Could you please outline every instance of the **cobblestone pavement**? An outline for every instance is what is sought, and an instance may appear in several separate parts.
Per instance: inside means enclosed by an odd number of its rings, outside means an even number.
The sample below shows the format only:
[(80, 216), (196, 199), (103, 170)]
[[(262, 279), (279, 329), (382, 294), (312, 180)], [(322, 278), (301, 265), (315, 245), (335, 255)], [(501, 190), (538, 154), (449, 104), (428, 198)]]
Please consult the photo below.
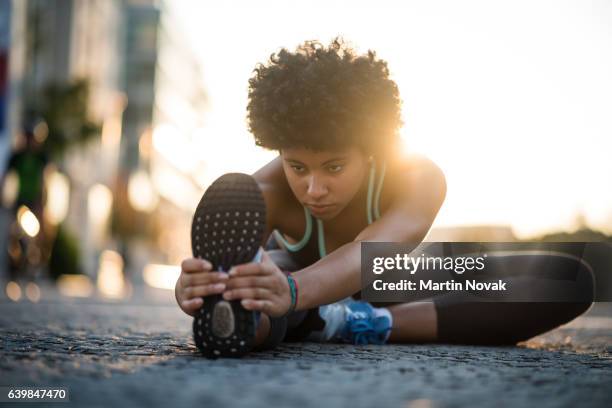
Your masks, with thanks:
[(33, 304), (25, 301), (15, 303), (0, 298), (0, 385), (68, 386), (73, 406), (127, 406), (136, 405), (152, 407), (187, 406), (314, 406), (386, 407), (525, 406), (612, 406), (612, 303), (598, 303), (584, 316), (571, 323), (516, 347), (485, 347), (434, 345), (353, 346), (307, 343), (285, 345), (274, 351), (253, 354), (240, 360), (224, 359), (211, 361), (199, 357), (190, 336), (191, 319), (171, 304), (170, 294), (167, 300), (145, 305), (135, 301), (119, 303), (58, 298)]

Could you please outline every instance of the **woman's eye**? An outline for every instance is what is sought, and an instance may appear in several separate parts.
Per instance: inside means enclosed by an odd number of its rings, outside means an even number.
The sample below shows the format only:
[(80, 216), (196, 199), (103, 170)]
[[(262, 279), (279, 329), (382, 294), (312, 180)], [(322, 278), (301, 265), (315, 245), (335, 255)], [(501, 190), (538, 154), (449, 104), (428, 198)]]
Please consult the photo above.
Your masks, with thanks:
[(328, 167), (328, 170), (333, 173), (336, 173), (342, 170), (343, 166), (341, 165), (333, 165)]
[(290, 166), (292, 167), (294, 171), (298, 172), (302, 172), (304, 169), (304, 167), (302, 166), (294, 165)]

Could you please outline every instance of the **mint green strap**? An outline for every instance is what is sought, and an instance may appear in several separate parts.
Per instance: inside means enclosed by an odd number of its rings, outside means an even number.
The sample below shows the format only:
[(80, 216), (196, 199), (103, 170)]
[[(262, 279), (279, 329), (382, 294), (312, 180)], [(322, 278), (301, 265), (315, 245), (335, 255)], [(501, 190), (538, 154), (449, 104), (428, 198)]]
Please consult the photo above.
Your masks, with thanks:
[(384, 181), (386, 170), (386, 162), (383, 161), (382, 166), (381, 173), (376, 190), (374, 197), (374, 210), (373, 208), (374, 217), (372, 214), (372, 208), (373, 194), (376, 171), (374, 161), (371, 166), (369, 179), (368, 183), (367, 204), (367, 214), (368, 224), (372, 224), (373, 220), (378, 220), (381, 216), (379, 206), (380, 197)]
[(375, 175), (376, 171), (374, 162), (371, 163), (369, 178), (368, 182), (367, 201), (367, 209), (366, 207), (367, 215), (368, 225), (373, 222), (372, 215), (372, 195), (374, 187)]
[(322, 258), (326, 256), (325, 240), (324, 236), (323, 223), (320, 219), (317, 219), (318, 241), (318, 245), (320, 258)]
[(384, 179), (386, 171), (386, 162), (383, 161), (382, 166), (381, 173), (374, 199), (374, 211), (375, 219), (377, 220), (381, 217), (379, 207), (380, 201), (380, 197), (384, 181)]
[(288, 242), (281, 233), (278, 232), (278, 230), (274, 230), (274, 235), (277, 241), (282, 243), (286, 248), (288, 250), (292, 252), (296, 252), (302, 249), (308, 242), (312, 233), (312, 220), (311, 215), (306, 207), (304, 207), (306, 226), (304, 235), (300, 242), (293, 244)]

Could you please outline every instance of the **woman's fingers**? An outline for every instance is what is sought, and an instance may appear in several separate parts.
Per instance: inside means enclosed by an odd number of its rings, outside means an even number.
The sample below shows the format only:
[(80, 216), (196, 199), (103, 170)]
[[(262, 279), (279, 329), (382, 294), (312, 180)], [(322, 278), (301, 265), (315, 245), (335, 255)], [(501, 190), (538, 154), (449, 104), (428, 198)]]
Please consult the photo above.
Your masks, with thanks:
[(181, 268), (184, 272), (188, 273), (208, 271), (211, 270), (212, 266), (207, 260), (196, 258), (189, 258), (184, 260), (181, 264)]
[(241, 302), (241, 304), (245, 309), (254, 311), (258, 311), (266, 313), (272, 307), (272, 302), (266, 300), (244, 299)]
[(183, 282), (184, 286), (195, 286), (211, 284), (218, 283), (227, 283), (229, 278), (227, 274), (223, 272), (199, 272), (201, 273), (184, 274), (182, 283)]
[(181, 262), (181, 273), (177, 281), (175, 289), (176, 298), (182, 310), (188, 314), (193, 315), (203, 304), (203, 298), (210, 295), (222, 293), (226, 288), (225, 283), (228, 279), (227, 274), (218, 272), (211, 272), (212, 266), (210, 262), (206, 260), (197, 258), (188, 258)]
[(225, 284), (221, 283), (216, 284), (205, 285), (195, 286), (190, 286), (185, 288), (183, 292), (185, 299), (191, 299), (197, 297), (205, 297), (214, 294), (219, 294), (223, 292), (226, 288)]
[(257, 287), (270, 289), (273, 285), (273, 279), (268, 276), (254, 276), (238, 277), (234, 276), (226, 282), (226, 286), (227, 290), (242, 288), (246, 288), (250, 287), (255, 288)]
[(247, 276), (262, 275), (270, 273), (269, 272), (262, 263), (251, 262), (251, 263), (242, 264), (234, 266), (230, 269), (229, 274), (230, 277), (241, 276)]
[(223, 292), (223, 297), (225, 300), (244, 299), (266, 299), (271, 298), (272, 292), (265, 288), (240, 288), (227, 291)]
[(190, 312), (194, 312), (199, 309), (202, 305), (203, 304), (203, 300), (200, 296), (196, 298), (182, 301), (181, 306), (185, 311)]
[(233, 277), (238, 276), (269, 275), (274, 273), (278, 269), (267, 253), (268, 252), (263, 251), (262, 255), (261, 262), (253, 262), (237, 265), (232, 267), (229, 272), (229, 275)]

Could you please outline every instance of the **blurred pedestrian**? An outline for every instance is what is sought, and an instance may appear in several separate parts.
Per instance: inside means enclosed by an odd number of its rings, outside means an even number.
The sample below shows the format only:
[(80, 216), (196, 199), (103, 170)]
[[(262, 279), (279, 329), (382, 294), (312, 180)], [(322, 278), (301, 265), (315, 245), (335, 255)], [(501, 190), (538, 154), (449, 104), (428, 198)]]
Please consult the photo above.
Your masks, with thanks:
[[(46, 122), (38, 120), (24, 126), (23, 131), (20, 135), (17, 144), (8, 161), (7, 167), (2, 180), (3, 205), (9, 211), (10, 219), (9, 236), (7, 242), (9, 279), (13, 280), (17, 278), (37, 273), (36, 269), (44, 263), (48, 255), (45, 233), (44, 206), (46, 194), (44, 176), (49, 160), (44, 144), (48, 134)], [(27, 219), (22, 219), (29, 211), (34, 217), (27, 215)]]

